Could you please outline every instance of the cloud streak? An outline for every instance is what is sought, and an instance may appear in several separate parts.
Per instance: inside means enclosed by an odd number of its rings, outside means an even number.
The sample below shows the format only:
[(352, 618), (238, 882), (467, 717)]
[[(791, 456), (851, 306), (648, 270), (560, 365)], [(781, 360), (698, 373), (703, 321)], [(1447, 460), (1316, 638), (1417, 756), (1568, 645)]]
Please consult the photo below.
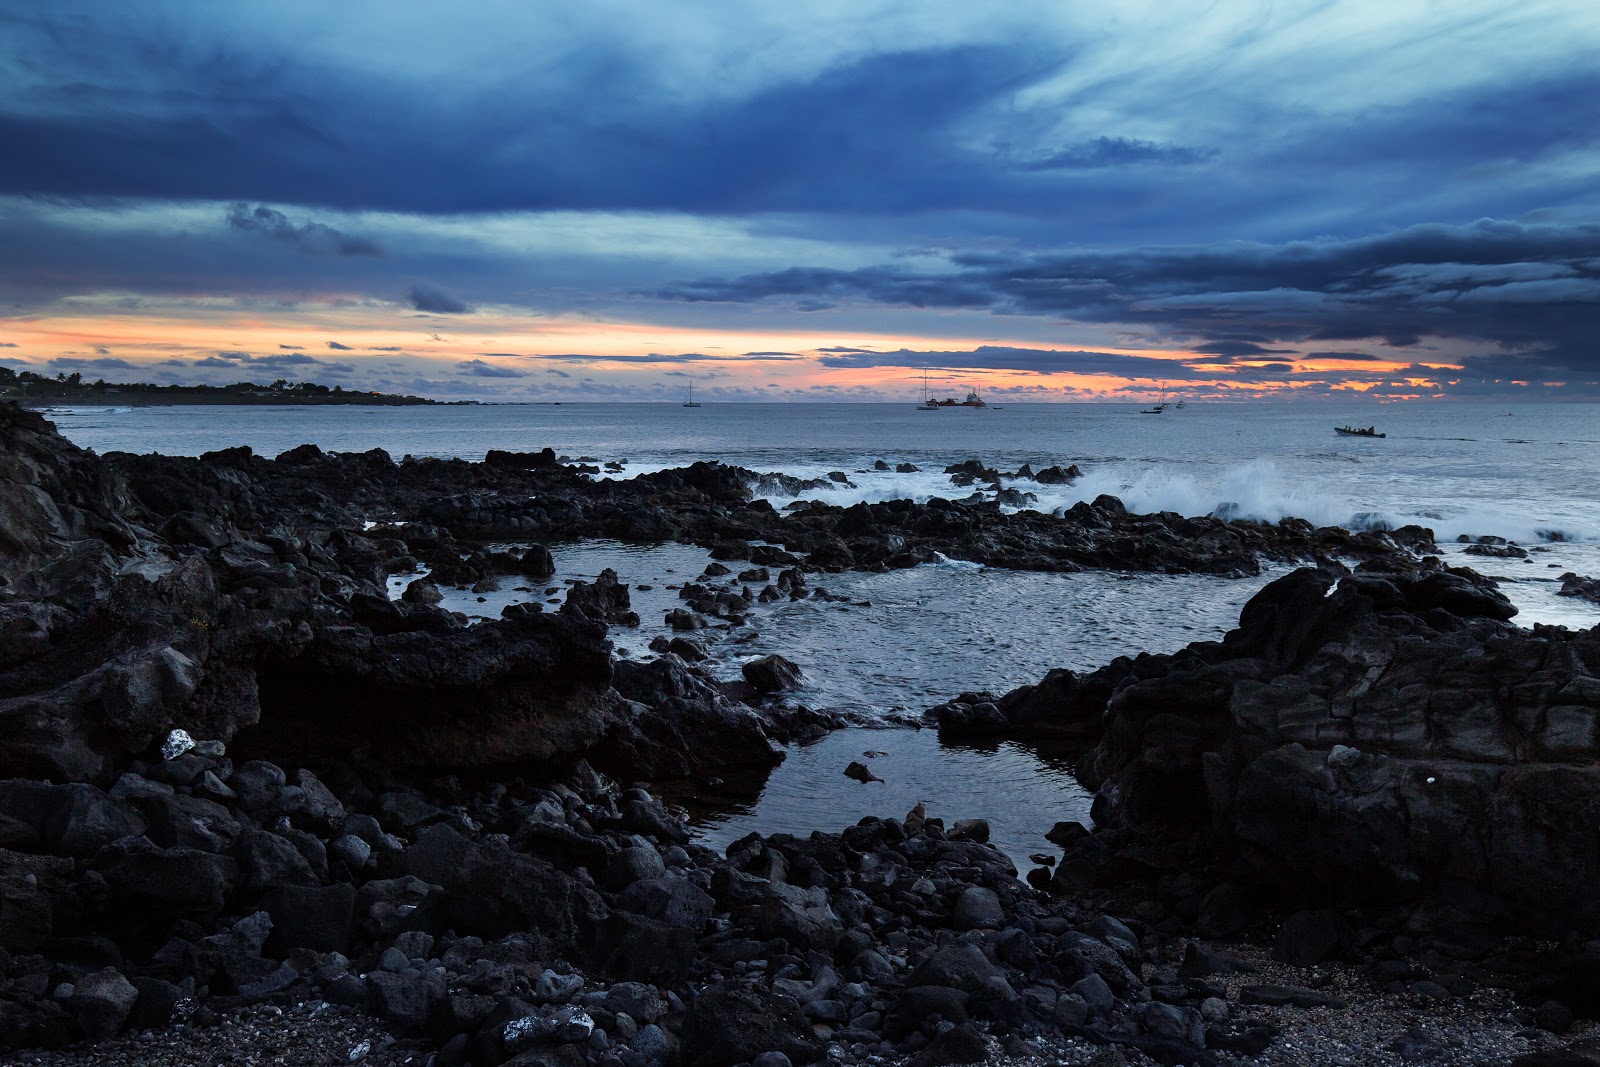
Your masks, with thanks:
[(257, 233), (308, 254), (316, 255), (331, 254), (343, 256), (378, 256), (383, 252), (376, 243), (365, 238), (347, 234), (323, 223), (309, 222), (297, 226), (282, 212), (260, 204), (252, 208), (244, 203), (235, 203), (230, 207), (227, 217), (228, 225), (235, 230)]
[(457, 369), (463, 373), (471, 376), (483, 378), (521, 378), (527, 376), (527, 372), (513, 368), (487, 362), (481, 359), (456, 362)]
[(468, 304), (433, 286), (425, 284), (415, 284), (410, 289), (407, 296), (408, 301), (415, 310), (430, 314), (444, 314), (453, 315), (468, 314), (473, 310)]

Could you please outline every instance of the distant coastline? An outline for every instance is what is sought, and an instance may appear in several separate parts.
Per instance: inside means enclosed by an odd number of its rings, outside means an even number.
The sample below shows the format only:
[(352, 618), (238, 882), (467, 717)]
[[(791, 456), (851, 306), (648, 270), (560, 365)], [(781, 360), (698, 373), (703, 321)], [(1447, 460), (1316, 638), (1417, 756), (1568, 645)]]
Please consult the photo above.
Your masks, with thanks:
[(174, 405), (252, 406), (283, 405), (310, 406), (408, 406), (462, 404), (473, 405), (477, 401), (442, 401), (424, 397), (354, 390), (311, 383), (291, 383), (281, 379), (268, 384), (242, 382), (223, 386), (201, 385), (159, 385), (151, 383), (86, 382), (77, 373), (53, 378), (29, 372), (0, 367), (0, 400), (11, 400), (25, 407), (84, 405), (101, 406), (151, 406)]

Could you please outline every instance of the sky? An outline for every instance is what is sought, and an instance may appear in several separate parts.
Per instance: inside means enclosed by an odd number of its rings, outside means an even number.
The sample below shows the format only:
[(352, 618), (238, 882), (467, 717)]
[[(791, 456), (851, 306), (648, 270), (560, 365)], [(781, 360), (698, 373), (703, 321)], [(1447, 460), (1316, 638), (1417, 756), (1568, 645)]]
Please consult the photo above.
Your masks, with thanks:
[(1590, 0), (1318, 2), (807, 0), (798, 3), (492, 0), (450, 6), (416, 1), (0, 3), (0, 364), (51, 374), (170, 383), (294, 380), (459, 399), (676, 401), (691, 379), (699, 400), (916, 400), (924, 385), (1018, 401), (1302, 398), (1600, 399), (1600, 17)]

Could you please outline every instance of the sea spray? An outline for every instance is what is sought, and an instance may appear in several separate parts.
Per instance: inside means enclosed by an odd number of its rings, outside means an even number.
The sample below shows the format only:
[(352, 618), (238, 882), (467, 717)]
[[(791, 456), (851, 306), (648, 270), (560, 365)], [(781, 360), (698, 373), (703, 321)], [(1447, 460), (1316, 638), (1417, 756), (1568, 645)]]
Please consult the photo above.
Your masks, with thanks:
[[(1133, 513), (1172, 512), (1189, 517), (1208, 516), (1273, 523), (1289, 518), (1303, 519), (1317, 526), (1338, 526), (1355, 531), (1382, 531), (1413, 524), (1431, 528), (1439, 538), (1492, 535), (1525, 542), (1557, 541), (1600, 542), (1600, 528), (1554, 515), (1539, 517), (1512, 503), (1503, 506), (1436, 502), (1434, 506), (1386, 507), (1375, 496), (1359, 500), (1322, 479), (1284, 475), (1274, 460), (1262, 458), (1203, 471), (1174, 464), (1114, 462), (1090, 468), (1071, 485), (1046, 485), (1024, 478), (1003, 477), (1000, 485), (1034, 495), (1026, 510), (1057, 514), (1104, 495), (1117, 497)], [(803, 467), (786, 472), (792, 477), (822, 483), (816, 488), (787, 493), (777, 479), (765, 479), (756, 492), (779, 509), (798, 500), (817, 501), (840, 507), (902, 499), (923, 503), (933, 498), (962, 499), (975, 495), (994, 500), (992, 485), (956, 486), (942, 469), (903, 473), (866, 470), (848, 472), (852, 485), (828, 482), (825, 476)]]

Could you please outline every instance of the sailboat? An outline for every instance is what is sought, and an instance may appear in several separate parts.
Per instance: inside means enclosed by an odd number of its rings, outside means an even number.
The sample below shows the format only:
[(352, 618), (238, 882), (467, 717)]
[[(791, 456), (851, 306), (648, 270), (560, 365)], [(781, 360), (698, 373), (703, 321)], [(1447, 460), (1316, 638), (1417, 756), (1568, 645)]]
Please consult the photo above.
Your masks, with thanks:
[(926, 411), (939, 410), (940, 405), (934, 397), (929, 384), (929, 377), (927, 368), (925, 367), (922, 375), (923, 387), (923, 399), (916, 409), (920, 411)]
[(693, 395), (693, 379), (691, 378), (688, 384), (685, 399), (682, 406), (689, 408), (697, 408), (701, 406), (700, 402), (695, 401)]
[(1158, 414), (1162, 413), (1167, 409), (1168, 405), (1166, 401), (1166, 390), (1163, 388), (1155, 405), (1147, 409), (1141, 409), (1141, 413), (1150, 414)]

